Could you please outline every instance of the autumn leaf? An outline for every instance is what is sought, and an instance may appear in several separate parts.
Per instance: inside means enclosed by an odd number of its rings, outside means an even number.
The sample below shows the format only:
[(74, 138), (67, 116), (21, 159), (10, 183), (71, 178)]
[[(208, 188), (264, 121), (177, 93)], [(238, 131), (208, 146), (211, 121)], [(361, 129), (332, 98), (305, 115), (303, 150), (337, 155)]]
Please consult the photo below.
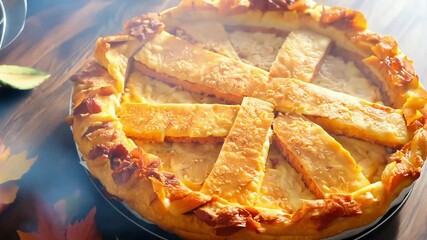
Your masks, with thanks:
[(32, 89), (36, 87), (45, 81), (45, 80), (51, 76), (47, 73), (34, 68), (20, 66), (12, 65), (0, 65), (0, 88), (1, 86), (22, 90), (27, 90)]
[(6, 149), (2, 142), (0, 140), (0, 173), (1, 171), (0, 180), (0, 213), (10, 204), (14, 202), (19, 187), (16, 180), (19, 180), (31, 167), (35, 163), (36, 158), (31, 159), (27, 160), (27, 155), (25, 152), (10, 156), (10, 149)]
[(14, 180), (18, 180), (29, 170), (36, 160), (36, 157), (31, 159), (27, 159), (27, 153), (25, 152), (10, 156), (10, 149), (6, 149), (0, 156), (0, 172), (2, 173), (0, 176), (0, 185), (8, 181)]
[(21, 240), (36, 240), (49, 239), (62, 240), (66, 240), (65, 235), (65, 228), (57, 219), (57, 213), (52, 208), (40, 201), (37, 203), (35, 211), (36, 211), (37, 217), (38, 232), (34, 233), (28, 233), (17, 230)]
[(99, 232), (98, 232), (96, 227), (95, 220), (94, 222), (96, 212), (96, 208), (94, 206), (89, 213), (86, 217), (86, 218), (79, 222), (77, 222), (68, 226), (66, 234), (67, 238), (67, 240), (94, 240), (101, 239)]
[(96, 209), (94, 206), (87, 216), (83, 220), (70, 224), (64, 224), (64, 219), (68, 219), (68, 216), (65, 216), (67, 207), (67, 200), (63, 199), (54, 204), (54, 207), (50, 207), (40, 204), (38, 205), (37, 210), (38, 232), (29, 233), (17, 230), (17, 232), (21, 240), (42, 240), (46, 239), (65, 240), (99, 240), (101, 237), (96, 227), (95, 220)]

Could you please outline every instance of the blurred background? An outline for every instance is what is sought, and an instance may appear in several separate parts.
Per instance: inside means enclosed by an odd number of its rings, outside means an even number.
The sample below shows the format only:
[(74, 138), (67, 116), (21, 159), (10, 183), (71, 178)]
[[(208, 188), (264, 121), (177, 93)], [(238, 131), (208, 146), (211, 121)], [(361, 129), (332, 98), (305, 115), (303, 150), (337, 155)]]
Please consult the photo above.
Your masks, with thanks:
[[(28, 9), (27, 13), (27, 17), (30, 17), (34, 15), (43, 10), (60, 5), (66, 2), (75, 1), (85, 1), (83, 0), (54, 0), (56, 1), (48, 0), (27, 0), (27, 5)], [(6, 1), (8, 0), (4, 0), (2, 1)]]

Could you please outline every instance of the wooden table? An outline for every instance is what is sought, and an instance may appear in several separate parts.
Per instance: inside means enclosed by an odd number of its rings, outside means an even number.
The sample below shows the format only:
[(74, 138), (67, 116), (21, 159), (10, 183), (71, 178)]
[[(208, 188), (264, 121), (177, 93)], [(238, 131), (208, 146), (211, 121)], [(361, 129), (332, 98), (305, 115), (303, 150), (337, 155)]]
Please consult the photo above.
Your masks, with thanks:
[[(41, 200), (52, 203), (60, 199), (74, 194), (79, 196), (79, 214), (86, 214), (93, 205), (97, 206), (97, 225), (105, 239), (115, 239), (115, 235), (122, 239), (146, 239), (150, 236), (143, 232), (108, 205), (91, 184), (85, 171), (78, 163), (78, 158), (69, 126), (64, 120), (68, 113), (72, 85), (69, 79), (92, 54), (97, 37), (119, 32), (125, 20), (144, 12), (162, 10), (177, 3), (176, 1), (138, 0), (91, 0), (69, 0), (58, 3), (52, 7), (33, 14), (27, 21), (24, 31), (14, 43), (0, 53), (0, 64), (13, 64), (36, 67), (51, 73), (51, 78), (32, 91), (0, 91), (0, 138), (15, 152), (26, 150), (32, 156), (38, 155), (38, 160), (29, 173), (23, 177), (17, 201), (0, 216), (0, 239), (17, 239), (16, 229), (32, 230), (35, 226), (35, 214), (33, 210), (36, 202)], [(420, 0), (404, 1), (379, 0), (373, 1), (360, 1), (356, 0), (346, 1), (324, 0), (326, 4), (344, 6), (360, 10), (365, 14), (371, 30), (394, 36), (398, 41), (402, 50), (415, 61), (415, 68), (424, 84), (427, 76), (427, 14), (427, 1)], [(427, 183), (425, 172), (416, 183), (408, 200), (401, 210), (372, 234), (368, 235), (367, 239), (427, 239), (427, 230), (425, 226), (427, 218), (427, 193), (423, 189)]]

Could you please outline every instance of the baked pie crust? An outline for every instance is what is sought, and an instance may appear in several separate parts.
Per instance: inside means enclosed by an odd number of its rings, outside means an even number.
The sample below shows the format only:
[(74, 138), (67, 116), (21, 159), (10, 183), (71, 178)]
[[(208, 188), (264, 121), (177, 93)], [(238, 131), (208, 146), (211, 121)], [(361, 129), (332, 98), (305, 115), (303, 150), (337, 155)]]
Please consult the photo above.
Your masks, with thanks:
[[(118, 197), (142, 216), (166, 230), (188, 239), (248, 239), (325, 238), (369, 224), (385, 214), (394, 200), (419, 177), (427, 152), (427, 136), (425, 123), (427, 95), (413, 69), (411, 60), (400, 51), (395, 39), (368, 31), (364, 16), (357, 11), (320, 5), (308, 0), (283, 1), (279, 0), (183, 0), (178, 6), (158, 14), (147, 14), (130, 20), (120, 34), (99, 38), (93, 59), (73, 78), (72, 114), (67, 118), (72, 126), (74, 139), (91, 174), (102, 182), (108, 192)], [(337, 65), (349, 70), (336, 74)]]

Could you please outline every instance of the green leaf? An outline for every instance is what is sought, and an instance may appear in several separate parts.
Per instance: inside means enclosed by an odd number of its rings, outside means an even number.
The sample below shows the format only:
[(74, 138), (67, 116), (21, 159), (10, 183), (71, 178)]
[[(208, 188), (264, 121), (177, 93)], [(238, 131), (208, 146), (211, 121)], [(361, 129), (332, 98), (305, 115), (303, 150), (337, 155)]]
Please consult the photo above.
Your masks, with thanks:
[(11, 65), (0, 65), (0, 86), (8, 87), (21, 90), (27, 90), (32, 89), (38, 86), (50, 76), (48, 73), (33, 68)]

